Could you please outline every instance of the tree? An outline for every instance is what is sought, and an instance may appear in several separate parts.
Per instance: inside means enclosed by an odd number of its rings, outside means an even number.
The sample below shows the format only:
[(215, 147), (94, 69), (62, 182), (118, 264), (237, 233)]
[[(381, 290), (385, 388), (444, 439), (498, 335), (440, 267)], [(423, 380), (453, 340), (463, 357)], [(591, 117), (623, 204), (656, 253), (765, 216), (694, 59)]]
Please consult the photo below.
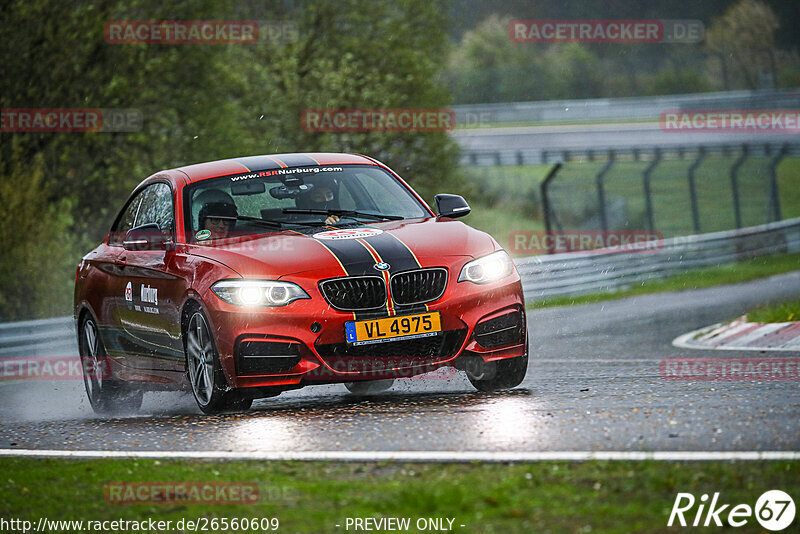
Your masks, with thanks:
[(775, 67), (775, 33), (779, 26), (778, 18), (767, 4), (758, 0), (742, 0), (727, 9), (722, 16), (714, 20), (706, 32), (706, 47), (711, 52), (717, 54), (718, 60), (723, 62), (723, 69), (728, 75), (741, 77), (746, 87), (757, 90), (760, 86), (760, 74), (767, 70), (771, 73), (774, 85), (776, 76)]
[(73, 275), (79, 261), (74, 255), (76, 239), (67, 229), (72, 223), (70, 203), (66, 198), (52, 203), (48, 200), (43, 159), (39, 156), (31, 160), (22, 160), (18, 154), (8, 166), (13, 170), (0, 181), (0, 241), (3, 250), (0, 262), (0, 321), (5, 321), (24, 318), (28, 319), (66, 314), (69, 308), (65, 308), (73, 289)]
[[(222, 158), (264, 153), (325, 150), (359, 152), (380, 158), (397, 170), (430, 199), (433, 193), (460, 188), (457, 147), (446, 133), (315, 133), (302, 130), (300, 118), (305, 108), (435, 108), (449, 105), (449, 94), (437, 80), (445, 58), (446, 24), (444, 1), (404, 0), (393, 2), (311, 0), (294, 9), (290, 2), (269, 6), (253, 1), (224, 6), (215, 0), (180, 0), (158, 4), (142, 0), (102, 0), (92, 3), (74, 3), (57, 0), (9, 0), (0, 7), (3, 23), (2, 61), (4, 72), (0, 80), (0, 108), (133, 108), (141, 111), (145, 121), (140, 133), (0, 133), (0, 176), (5, 201), (35, 207), (21, 214), (27, 228), (38, 225), (51, 239), (69, 248), (70, 262), (20, 261), (32, 257), (23, 243), (25, 234), (1, 236), (20, 253), (0, 255), (0, 272), (17, 274), (0, 281), (0, 302), (12, 302), (10, 295), (29, 295), (33, 307), (11, 306), (8, 313), (24, 318), (43, 313), (68, 313), (72, 275), (81, 255), (98, 241), (134, 185), (156, 170)], [(261, 41), (255, 44), (173, 45), (109, 45), (102, 36), (105, 22), (117, 20), (249, 20), (289, 20), (297, 23), (300, 37), (296, 43)], [(38, 180), (33, 189), (20, 190), (28, 175), (36, 174)], [(37, 282), (54, 275), (63, 283), (49, 284), (50, 292)], [(17, 216), (1, 207), (0, 220), (13, 222)], [(4, 230), (14, 233), (20, 225), (10, 225)]]

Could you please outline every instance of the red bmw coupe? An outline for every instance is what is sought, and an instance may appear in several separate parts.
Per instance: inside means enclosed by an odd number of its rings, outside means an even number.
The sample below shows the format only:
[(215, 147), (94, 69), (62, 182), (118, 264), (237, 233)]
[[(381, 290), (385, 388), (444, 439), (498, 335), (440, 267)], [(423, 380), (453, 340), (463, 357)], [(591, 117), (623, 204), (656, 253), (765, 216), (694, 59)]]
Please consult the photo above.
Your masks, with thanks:
[(207, 414), (248, 409), (254, 400), (312, 384), (343, 383), (354, 393), (387, 390), (394, 379), (429, 372), (446, 365), (462, 369), (477, 389), (490, 392), (520, 385), (527, 371), (527, 334), (522, 286), (512, 261), (493, 238), (454, 219), (471, 211), (460, 195), (436, 195), (437, 215), (394, 171), (368, 156), (330, 153), (305, 153), (235, 158), (161, 171), (147, 178), (132, 192), (103, 242), (84, 257), (77, 269), (74, 312), (87, 394), (96, 413), (139, 409), (144, 391), (190, 388), (200, 409)]

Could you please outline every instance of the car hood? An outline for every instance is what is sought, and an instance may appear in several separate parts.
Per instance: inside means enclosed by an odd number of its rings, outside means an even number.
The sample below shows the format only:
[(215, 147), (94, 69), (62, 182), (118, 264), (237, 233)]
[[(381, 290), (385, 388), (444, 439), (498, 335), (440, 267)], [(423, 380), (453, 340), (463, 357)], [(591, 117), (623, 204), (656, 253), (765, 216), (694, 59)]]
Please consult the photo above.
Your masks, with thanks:
[(480, 257), (500, 248), (491, 236), (452, 219), (428, 218), (323, 228), (294, 229), (260, 235), (232, 238), (189, 245), (191, 254), (223, 263), (245, 278), (276, 277), (318, 270), (320, 277), (377, 274), (376, 264), (389, 264), (381, 266), (391, 273), (424, 267), (450, 264), (455, 257)]

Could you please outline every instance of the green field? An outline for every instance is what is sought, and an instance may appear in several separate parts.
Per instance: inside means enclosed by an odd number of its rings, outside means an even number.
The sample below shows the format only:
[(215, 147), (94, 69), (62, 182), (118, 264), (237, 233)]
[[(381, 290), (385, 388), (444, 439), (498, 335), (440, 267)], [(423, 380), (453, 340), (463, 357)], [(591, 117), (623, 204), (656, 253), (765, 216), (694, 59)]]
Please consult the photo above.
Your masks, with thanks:
[[(207, 518), (279, 518), (279, 532), (344, 532), (347, 518), (381, 517), (452, 518), (455, 532), (505, 533), (510, 532), (564, 533), (597, 532), (619, 533), (676, 531), (665, 527), (678, 491), (696, 494), (720, 492), (720, 502), (755, 505), (758, 496), (768, 489), (780, 489), (796, 497), (800, 488), (800, 463), (785, 461), (757, 462), (587, 462), (583, 463), (549, 462), (518, 464), (474, 463), (440, 464), (409, 463), (243, 462), (128, 460), (68, 460), (1, 458), (0, 463), (0, 517), (38, 521), (40, 517), (59, 520), (171, 520)], [(254, 504), (221, 505), (209, 504), (108, 504), (103, 490), (107, 483), (141, 482), (221, 482), (256, 483), (259, 496)], [(757, 531), (753, 517), (742, 532)]]
[[(470, 167), (465, 169), (468, 179), (478, 191), (469, 200), (474, 210), (464, 221), (491, 234), (504, 246), (508, 246), (511, 232), (522, 230), (540, 230), (544, 228), (541, 211), (539, 184), (551, 167), (547, 164), (497, 167)], [(655, 229), (667, 237), (694, 234), (687, 173), (694, 158), (682, 159), (665, 159), (656, 167), (651, 180), (651, 188)], [(551, 203), (564, 229), (577, 229), (597, 215), (595, 177), (605, 164), (601, 161), (576, 161), (565, 164), (551, 184)], [(729, 171), (736, 158), (711, 155), (696, 170), (696, 190), (701, 233), (710, 232), (736, 228)], [(605, 178), (606, 201), (615, 208), (609, 210), (610, 229), (647, 229), (642, 173), (649, 162), (617, 161)], [(738, 177), (742, 224), (748, 226), (764, 223), (766, 214), (768, 171), (768, 157), (751, 157), (740, 169)], [(800, 217), (800, 158), (785, 158), (777, 168), (782, 218)]]
[(796, 298), (787, 302), (767, 305), (759, 307), (747, 314), (748, 321), (763, 323), (772, 323), (796, 321), (800, 321), (800, 299)]

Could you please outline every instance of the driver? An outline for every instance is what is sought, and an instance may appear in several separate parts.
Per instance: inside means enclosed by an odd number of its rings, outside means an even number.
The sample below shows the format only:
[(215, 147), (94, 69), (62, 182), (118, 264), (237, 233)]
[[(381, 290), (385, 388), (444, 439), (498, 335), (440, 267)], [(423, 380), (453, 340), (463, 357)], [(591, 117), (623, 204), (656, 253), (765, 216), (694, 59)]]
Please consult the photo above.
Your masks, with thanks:
[(199, 213), (198, 220), (198, 225), (199, 229), (209, 230), (214, 238), (224, 238), (229, 236), (235, 224), (235, 220), (238, 215), (238, 210), (232, 198), (226, 193), (218, 189), (212, 189), (201, 193), (195, 201), (202, 206)]
[[(297, 208), (306, 209), (321, 209), (319, 210), (339, 209), (337, 182), (333, 179), (321, 178), (312, 184), (315, 186), (309, 191), (298, 196), (295, 200)], [(324, 224), (329, 225), (339, 222), (340, 216), (332, 214), (327, 216)]]

